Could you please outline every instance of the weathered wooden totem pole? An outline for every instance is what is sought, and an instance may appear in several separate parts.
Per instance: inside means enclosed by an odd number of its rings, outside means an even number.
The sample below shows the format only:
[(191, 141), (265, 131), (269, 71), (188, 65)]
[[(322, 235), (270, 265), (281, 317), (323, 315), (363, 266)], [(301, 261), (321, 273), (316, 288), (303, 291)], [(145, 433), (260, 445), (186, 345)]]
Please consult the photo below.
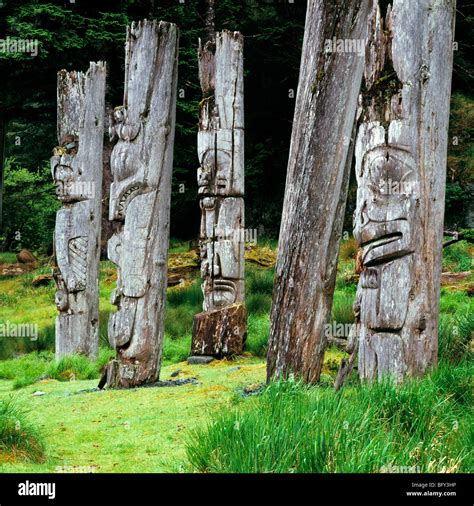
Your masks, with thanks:
[(191, 354), (196, 355), (227, 356), (242, 353), (246, 332), (246, 312), (244, 306), (244, 111), (243, 72), (243, 36), (238, 32), (217, 32), (214, 38), (199, 48), (199, 73), (203, 96), (200, 109), (198, 140), (198, 153), (199, 159), (198, 180), (201, 214), (200, 242), (202, 286), (204, 297), (203, 312), (195, 315)]
[(176, 99), (178, 52), (178, 29), (174, 24), (147, 20), (131, 24), (127, 31), (124, 105), (115, 109), (110, 129), (111, 138), (116, 141), (111, 157), (113, 180), (110, 193), (110, 219), (117, 222), (117, 231), (108, 242), (108, 257), (118, 268), (117, 286), (112, 295), (112, 303), (117, 306), (117, 312), (110, 314), (108, 333), (110, 344), (117, 350), (117, 358), (108, 364), (106, 373), (108, 386), (128, 387), (156, 381), (159, 375), (164, 337), (164, 307), (166, 298), (170, 208)]
[(55, 148), (50, 164), (57, 194), (62, 206), (57, 214), (54, 240), (56, 264), (53, 273), (57, 285), (56, 304), (60, 313), (56, 321), (56, 358), (73, 353), (80, 353), (95, 359), (98, 349), (99, 307), (98, 277), (100, 253), (102, 176), (102, 159), (104, 124), (106, 67), (104, 63), (91, 63), (88, 73), (59, 71), (58, 76), (58, 123), (57, 131), (59, 146)]
[(455, 4), (454, 0), (421, 0), (413, 3), (395, 0), (384, 14), (376, 1), (370, 19), (370, 35), (365, 68), (365, 85), (360, 98), (361, 112), (355, 150), (356, 162), (355, 168), (358, 186), (356, 211), (354, 217), (354, 234), (362, 251), (362, 266), (355, 307), (358, 321), (359, 353), (359, 374), (362, 379), (373, 380), (389, 375), (399, 381), (406, 375), (420, 375), (436, 363), (446, 163)]
[[(267, 379), (293, 374), (308, 382), (315, 382), (319, 380), (326, 343), (325, 326), (329, 321), (336, 278), (337, 261), (350, 173), (351, 141), (364, 65), (364, 54), (355, 50), (365, 41), (370, 0), (356, 0), (344, 1), (308, 0), (305, 30), (281, 224), (271, 316), (269, 345), (267, 363)], [(342, 52), (328, 49), (328, 45), (334, 38), (340, 41), (352, 41), (352, 51)]]

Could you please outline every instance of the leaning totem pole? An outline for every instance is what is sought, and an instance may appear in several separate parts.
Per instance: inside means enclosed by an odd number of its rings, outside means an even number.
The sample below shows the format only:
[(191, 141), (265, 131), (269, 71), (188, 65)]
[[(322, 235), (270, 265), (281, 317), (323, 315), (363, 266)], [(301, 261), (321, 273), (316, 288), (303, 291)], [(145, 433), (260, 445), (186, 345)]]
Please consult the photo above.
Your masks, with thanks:
[(117, 266), (118, 274), (117, 285), (110, 301), (117, 306), (117, 311), (110, 315), (108, 332), (110, 344), (115, 348), (118, 356), (107, 365), (106, 382), (108, 386), (128, 387), (156, 381), (159, 376), (164, 336), (164, 311), (167, 283), (167, 268), (176, 99), (178, 51), (178, 30), (175, 24), (145, 20), (131, 25), (127, 30), (124, 104), (114, 110), (110, 128), (110, 137), (116, 141), (111, 157), (113, 180), (110, 193), (110, 219), (117, 223), (117, 231), (108, 242), (108, 256)]
[(100, 253), (102, 175), (102, 157), (104, 124), (106, 68), (104, 63), (91, 63), (88, 73), (59, 71), (58, 76), (58, 116), (57, 131), (59, 146), (55, 148), (51, 163), (52, 176), (56, 185), (56, 193), (63, 207), (57, 212), (54, 243), (56, 263), (53, 273), (57, 288), (55, 300), (59, 313), (56, 323), (56, 358), (77, 352), (95, 359), (98, 349), (99, 308), (98, 276)]
[(200, 245), (202, 286), (204, 298), (203, 311), (195, 316), (193, 326), (192, 355), (230, 356), (242, 352), (246, 334), (246, 312), (244, 306), (244, 116), (243, 89), (243, 36), (238, 32), (223, 31), (216, 33), (215, 37), (199, 48), (199, 73), (203, 96), (200, 106), (200, 114), (198, 138), (198, 153), (200, 165), (198, 172), (198, 188), (201, 212)]
[(356, 211), (354, 217), (354, 235), (361, 248), (362, 267), (355, 306), (359, 344), (359, 374), (362, 379), (373, 380), (389, 375), (399, 382), (406, 375), (420, 375), (436, 364), (446, 161), (455, 1), (425, 0), (413, 3), (396, 0), (383, 16), (376, 1), (370, 20), (370, 35), (365, 70), (365, 88), (360, 96), (361, 113), (355, 151), (355, 168), (358, 186)]

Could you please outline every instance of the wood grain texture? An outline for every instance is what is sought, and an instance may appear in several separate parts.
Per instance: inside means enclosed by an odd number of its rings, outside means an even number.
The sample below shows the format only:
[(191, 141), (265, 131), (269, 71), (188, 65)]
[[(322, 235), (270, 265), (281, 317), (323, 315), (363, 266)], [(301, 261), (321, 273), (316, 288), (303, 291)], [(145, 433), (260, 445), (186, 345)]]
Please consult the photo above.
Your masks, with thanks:
[(294, 374), (309, 382), (319, 381), (326, 341), (324, 327), (329, 321), (336, 276), (337, 259), (350, 172), (350, 141), (354, 123), (364, 64), (364, 57), (357, 52), (327, 51), (327, 42), (334, 40), (350, 40), (363, 42), (366, 37), (367, 17), (370, 9), (368, 0), (337, 1), (309, 0), (307, 9), (305, 30), (282, 216), (271, 317), (267, 370), (267, 379)]
[(110, 128), (110, 138), (116, 142), (111, 155), (111, 165), (113, 180), (110, 191), (110, 219), (116, 222), (116, 232), (108, 242), (108, 258), (118, 266), (117, 286), (112, 295), (112, 303), (117, 306), (117, 312), (110, 314), (108, 333), (110, 344), (117, 350), (117, 360), (110, 363), (107, 378), (108, 386), (129, 387), (156, 381), (159, 376), (164, 336), (164, 307), (166, 298), (170, 208), (177, 83), (178, 41), (178, 30), (175, 24), (145, 20), (131, 25), (127, 30), (124, 105), (115, 109)]
[[(198, 192), (200, 197), (201, 219), (200, 242), (202, 286), (204, 297), (203, 312), (195, 317), (192, 349), (200, 350), (203, 342), (209, 343), (209, 336), (201, 334), (214, 327), (215, 313), (209, 315), (210, 320), (207, 325), (202, 323), (208, 312), (222, 309), (224, 313), (218, 319), (222, 322), (227, 322), (225, 309), (232, 304), (242, 304), (244, 300), (244, 119), (243, 64), (243, 36), (238, 32), (223, 31), (218, 33), (202, 47), (201, 42), (198, 55), (200, 80), (203, 94), (200, 110), (198, 138), (198, 154), (200, 165), (198, 171)], [(231, 345), (215, 345), (220, 349), (231, 349)], [(215, 340), (220, 339), (216, 333)]]
[(365, 84), (360, 99), (361, 109), (356, 146), (357, 206), (354, 219), (354, 235), (362, 249), (362, 270), (359, 283), (357, 304), (360, 310), (359, 346), (359, 376), (365, 380), (374, 380), (388, 375), (400, 381), (407, 375), (420, 375), (436, 364), (446, 164), (455, 4), (454, 0), (421, 0), (414, 2), (395, 0), (383, 16), (376, 1), (370, 17), (370, 35), (365, 68)]
[(230, 357), (241, 354), (243, 350), (246, 338), (246, 328), (247, 316), (245, 308), (242, 304), (233, 304), (220, 309), (201, 313), (195, 316), (193, 324), (193, 335), (200, 337), (194, 339), (192, 343), (191, 355), (202, 355), (213, 356), (218, 358), (225, 357)]
[(52, 174), (62, 206), (57, 214), (54, 241), (57, 266), (54, 270), (54, 277), (58, 288), (55, 299), (60, 313), (56, 321), (56, 357), (77, 353), (86, 355), (93, 359), (97, 356), (98, 348), (99, 308), (98, 276), (100, 253), (101, 227), (102, 159), (104, 126), (106, 69), (104, 63), (91, 63), (88, 73), (59, 71), (58, 76), (58, 145), (51, 160)]

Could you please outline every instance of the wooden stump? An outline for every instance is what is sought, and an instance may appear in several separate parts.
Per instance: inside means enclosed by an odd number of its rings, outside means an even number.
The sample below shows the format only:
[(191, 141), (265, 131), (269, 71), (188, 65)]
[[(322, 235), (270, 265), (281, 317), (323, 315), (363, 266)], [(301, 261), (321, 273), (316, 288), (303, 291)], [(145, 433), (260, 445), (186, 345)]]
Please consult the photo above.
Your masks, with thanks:
[(245, 308), (242, 304), (235, 304), (219, 309), (200, 313), (195, 315), (193, 325), (193, 337), (191, 355), (210, 355), (218, 358), (236, 355), (242, 353), (246, 338), (246, 326), (247, 316)]
[(98, 351), (99, 311), (99, 291), (98, 287), (101, 227), (102, 159), (104, 128), (106, 68), (104, 63), (91, 63), (88, 73), (59, 71), (58, 76), (58, 143), (51, 161), (51, 168), (57, 195), (63, 206), (57, 213), (54, 242), (56, 265), (53, 273), (57, 287), (55, 302), (60, 313), (56, 321), (56, 358), (75, 353), (84, 354), (95, 360)]

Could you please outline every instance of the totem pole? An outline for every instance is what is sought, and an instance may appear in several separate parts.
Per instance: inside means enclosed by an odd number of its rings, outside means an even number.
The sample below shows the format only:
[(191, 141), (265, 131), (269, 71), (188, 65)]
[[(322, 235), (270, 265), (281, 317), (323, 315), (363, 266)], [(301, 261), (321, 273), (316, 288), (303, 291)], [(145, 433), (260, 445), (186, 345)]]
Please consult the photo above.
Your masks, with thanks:
[(60, 313), (56, 321), (56, 358), (76, 352), (95, 359), (98, 350), (99, 306), (99, 293), (98, 280), (100, 252), (102, 176), (102, 157), (104, 124), (106, 68), (104, 63), (91, 63), (88, 73), (59, 71), (58, 76), (58, 124), (57, 131), (59, 146), (55, 148), (51, 163), (52, 176), (56, 185), (56, 193), (63, 207), (57, 212), (54, 242), (56, 263), (53, 274), (57, 287), (55, 302)]
[(243, 36), (238, 32), (217, 32), (214, 39), (199, 47), (199, 73), (203, 96), (200, 106), (200, 114), (198, 138), (198, 154), (200, 165), (198, 172), (198, 188), (201, 212), (200, 244), (202, 287), (204, 296), (203, 311), (195, 316), (193, 326), (192, 355), (228, 356), (242, 353), (246, 334), (246, 312), (243, 304), (244, 300), (244, 114), (243, 91)]
[(354, 235), (361, 249), (363, 269), (360, 276), (355, 311), (358, 319), (359, 355), (359, 374), (362, 380), (376, 380), (388, 375), (400, 382), (406, 375), (421, 375), (437, 362), (437, 344), (447, 142), (452, 62), (452, 46), (455, 8), (454, 1), (425, 0), (408, 4), (400, 0), (395, 0), (383, 15), (376, 1), (370, 19), (369, 40), (365, 71), (365, 88), (361, 95), (361, 112), (355, 150), (356, 162), (355, 168), (358, 186), (356, 211), (354, 217)]
[(117, 265), (118, 273), (117, 285), (110, 301), (117, 306), (117, 312), (110, 314), (108, 331), (109, 341), (117, 352), (117, 357), (107, 365), (106, 382), (109, 387), (129, 387), (156, 381), (159, 376), (164, 336), (164, 309), (166, 296), (170, 209), (176, 100), (178, 52), (178, 28), (170, 23), (144, 20), (133, 24), (127, 29), (124, 105), (114, 109), (109, 136), (116, 142), (111, 155), (111, 166), (113, 177), (110, 193), (110, 220), (116, 221), (117, 231), (108, 242), (108, 258)]

